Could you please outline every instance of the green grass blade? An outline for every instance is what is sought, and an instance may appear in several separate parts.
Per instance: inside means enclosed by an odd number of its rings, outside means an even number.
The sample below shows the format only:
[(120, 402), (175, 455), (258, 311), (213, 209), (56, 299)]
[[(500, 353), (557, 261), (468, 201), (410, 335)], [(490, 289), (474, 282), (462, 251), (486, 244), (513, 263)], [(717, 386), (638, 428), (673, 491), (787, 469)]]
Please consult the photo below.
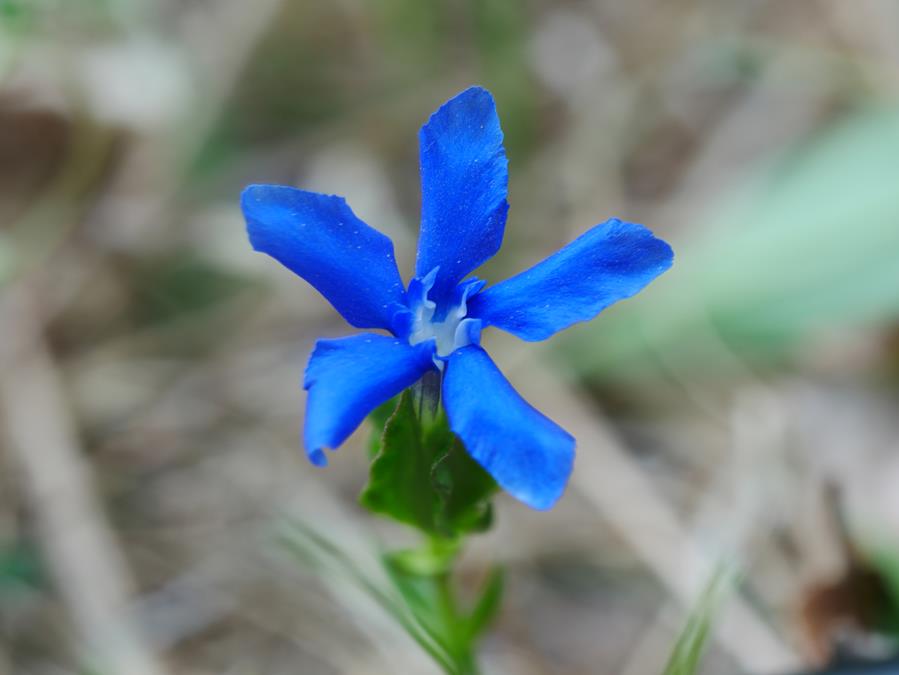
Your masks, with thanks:
[(734, 575), (727, 567), (721, 566), (716, 570), (691, 613), (686, 624), (678, 637), (663, 675), (696, 675), (711, 631), (712, 623), (726, 591), (732, 587), (734, 582)]
[(422, 625), (403, 603), (369, 577), (334, 543), (305, 524), (298, 521), (292, 521), (280, 537), (287, 549), (308, 565), (319, 571), (327, 571), (333, 573), (342, 573), (368, 595), (407, 632), (410, 637), (446, 672), (452, 674), (457, 673), (452, 658), (435, 638), (427, 626)]

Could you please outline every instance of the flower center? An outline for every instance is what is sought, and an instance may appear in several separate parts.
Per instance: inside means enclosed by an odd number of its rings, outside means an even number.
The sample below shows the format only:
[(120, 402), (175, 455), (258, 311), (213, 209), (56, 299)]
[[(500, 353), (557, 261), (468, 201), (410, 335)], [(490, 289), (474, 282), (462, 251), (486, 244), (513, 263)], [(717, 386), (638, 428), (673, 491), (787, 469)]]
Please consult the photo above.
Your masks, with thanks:
[(436, 303), (430, 300), (426, 299), (413, 310), (414, 316), (411, 333), (409, 337), (409, 344), (414, 345), (431, 339), (435, 339), (436, 355), (442, 357), (447, 356), (457, 349), (470, 343), (463, 325), (466, 309), (464, 305), (451, 307), (442, 321), (435, 321)]
[(476, 279), (469, 280), (456, 287), (452, 296), (441, 303), (429, 298), (429, 293), (436, 279), (437, 267), (423, 278), (411, 281), (409, 289), (409, 308), (412, 312), (413, 318), (408, 340), (413, 345), (434, 339), (437, 357), (444, 358), (456, 350), (473, 343), (478, 344), (480, 338), (481, 320), (467, 317), (467, 298), (482, 288), (484, 283)]

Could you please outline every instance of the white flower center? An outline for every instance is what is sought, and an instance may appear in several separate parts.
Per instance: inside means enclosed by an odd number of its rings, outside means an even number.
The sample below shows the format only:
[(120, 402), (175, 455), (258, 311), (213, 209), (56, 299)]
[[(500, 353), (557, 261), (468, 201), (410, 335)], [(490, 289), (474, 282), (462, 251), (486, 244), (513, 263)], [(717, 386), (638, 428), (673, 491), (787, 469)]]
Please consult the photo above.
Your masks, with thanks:
[(435, 343), (437, 357), (445, 357), (460, 348), (479, 341), (481, 323), (479, 319), (467, 318), (467, 299), (470, 290), (462, 293), (458, 303), (448, 308), (441, 320), (434, 321), (437, 304), (428, 298), (428, 293), (433, 285), (436, 274), (435, 270), (421, 281), (420, 291), (421, 297), (411, 298), (410, 307), (414, 316), (408, 340), (412, 346), (433, 339)]
[(466, 310), (464, 303), (460, 306), (453, 308), (448, 312), (443, 321), (432, 321), (437, 305), (432, 301), (426, 299), (414, 311), (415, 317), (409, 343), (414, 345), (431, 339), (435, 340), (437, 356), (447, 356), (457, 349), (470, 343), (467, 332), (462, 324)]

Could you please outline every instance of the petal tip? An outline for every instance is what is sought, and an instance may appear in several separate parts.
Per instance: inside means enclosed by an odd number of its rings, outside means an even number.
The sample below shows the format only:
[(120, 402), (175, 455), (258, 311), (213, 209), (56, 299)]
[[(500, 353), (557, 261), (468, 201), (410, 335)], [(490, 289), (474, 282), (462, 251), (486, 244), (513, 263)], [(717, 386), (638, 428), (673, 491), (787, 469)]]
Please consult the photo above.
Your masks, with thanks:
[(456, 94), (447, 100), (444, 104), (440, 106), (441, 109), (448, 106), (466, 101), (480, 99), (481, 103), (486, 103), (495, 107), (495, 101), (491, 91), (480, 85), (471, 85)]
[(461, 99), (474, 98), (479, 98), (490, 104), (495, 106), (495, 101), (491, 91), (480, 85), (472, 85), (453, 96), (448, 102)]
[(472, 113), (487, 114), (488, 118), (495, 121), (497, 127), (496, 131), (501, 141), (502, 133), (498, 123), (495, 100), (491, 92), (485, 88), (475, 85), (461, 91), (447, 100), (434, 111), (420, 130), (419, 135), (423, 138), (435, 127), (441, 127), (449, 119), (455, 118), (460, 114), (467, 117)]
[(306, 451), (309, 460), (314, 466), (321, 467), (325, 467), (329, 464), (327, 458), (324, 452), (319, 448)]
[(244, 207), (250, 200), (254, 198), (261, 189), (269, 186), (262, 184), (254, 184), (256, 183), (246, 185), (241, 192), (240, 201), (242, 207)]

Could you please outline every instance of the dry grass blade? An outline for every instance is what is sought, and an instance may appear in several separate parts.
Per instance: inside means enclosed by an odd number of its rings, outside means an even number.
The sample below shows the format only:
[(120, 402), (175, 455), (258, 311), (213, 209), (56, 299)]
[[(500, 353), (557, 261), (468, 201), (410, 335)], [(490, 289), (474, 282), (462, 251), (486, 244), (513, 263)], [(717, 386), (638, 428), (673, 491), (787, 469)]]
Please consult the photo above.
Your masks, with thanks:
[(0, 300), (0, 322), (4, 327), (6, 339), (0, 352), (0, 411), (8, 438), (8, 447), (23, 478), (30, 505), (37, 517), (40, 541), (47, 563), (83, 644), (79, 646), (84, 664), (100, 674), (164, 675), (166, 671), (145, 643), (129, 610), (133, 587), (128, 568), (97, 497), (90, 468), (83, 459), (54, 364), (44, 342), (32, 305), (23, 288), (9, 290)]

